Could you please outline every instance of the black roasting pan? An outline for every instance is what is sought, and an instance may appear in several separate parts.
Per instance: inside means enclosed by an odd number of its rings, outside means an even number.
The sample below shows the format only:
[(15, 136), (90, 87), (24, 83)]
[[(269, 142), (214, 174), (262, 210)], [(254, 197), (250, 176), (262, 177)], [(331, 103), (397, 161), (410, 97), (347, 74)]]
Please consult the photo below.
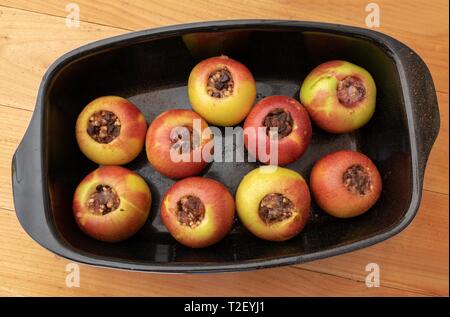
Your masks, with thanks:
[[(435, 90), (429, 71), (420, 57), (408, 47), (389, 36), (370, 30), (340, 25), (297, 21), (237, 20), (178, 25), (130, 33), (91, 43), (63, 55), (51, 65), (42, 80), (38, 93), (34, 114), (26, 133), (13, 158), (12, 169), (14, 200), (17, 217), (28, 234), (42, 246), (59, 255), (78, 262), (105, 267), (154, 272), (206, 272), (237, 271), (301, 263), (348, 252), (375, 244), (397, 234), (413, 220), (419, 206), (426, 162), (439, 130), (439, 114)], [(210, 32), (210, 41), (215, 41), (221, 52), (247, 65), (257, 81), (257, 98), (278, 94), (287, 95), (298, 99), (300, 85), (307, 73), (320, 63), (334, 59), (344, 59), (364, 67), (373, 75), (377, 86), (377, 108), (374, 116), (368, 124), (356, 132), (338, 135), (329, 134), (314, 126), (312, 143), (302, 158), (287, 167), (299, 171), (307, 180), (314, 162), (327, 153), (340, 149), (358, 150), (369, 156), (379, 168), (384, 186), (381, 198), (370, 211), (359, 217), (344, 220), (329, 217), (313, 203), (310, 220), (303, 232), (292, 240), (280, 243), (267, 242), (252, 236), (237, 220), (231, 233), (217, 245), (201, 250), (187, 248), (177, 243), (169, 234), (159, 219), (159, 207), (162, 195), (174, 181), (160, 175), (149, 166), (144, 153), (126, 166), (144, 177), (152, 190), (153, 202), (148, 221), (138, 234), (126, 241), (115, 244), (104, 243), (91, 239), (79, 230), (72, 215), (71, 204), (74, 190), (83, 177), (98, 166), (82, 155), (77, 145), (74, 132), (77, 115), (90, 100), (103, 95), (118, 95), (128, 98), (141, 109), (149, 123), (161, 112), (170, 108), (190, 108), (186, 87), (189, 72), (200, 59), (218, 53), (208, 42), (188, 49), (183, 39), (186, 34)], [(222, 181), (234, 193), (243, 175), (255, 167), (257, 163), (212, 163), (203, 175)]]

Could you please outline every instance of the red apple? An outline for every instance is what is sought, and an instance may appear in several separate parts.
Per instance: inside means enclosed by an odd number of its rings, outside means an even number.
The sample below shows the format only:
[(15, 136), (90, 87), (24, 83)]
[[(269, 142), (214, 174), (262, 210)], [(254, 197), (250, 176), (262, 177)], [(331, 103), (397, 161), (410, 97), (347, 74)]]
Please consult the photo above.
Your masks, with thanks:
[[(263, 163), (270, 163), (267, 159), (263, 159), (257, 154), (261, 150), (259, 144), (261, 143), (265, 145), (264, 153), (269, 154), (271, 146), (278, 149), (278, 165), (286, 165), (295, 161), (305, 152), (311, 140), (312, 130), (308, 114), (304, 108), (298, 101), (286, 96), (271, 96), (263, 99), (255, 105), (247, 117), (244, 124), (244, 131), (248, 131), (252, 128), (253, 134), (244, 133), (244, 139), (245, 145), (248, 151)], [(278, 137), (272, 140), (269, 136), (270, 128), (276, 128), (278, 131)], [(262, 127), (266, 130), (264, 134), (259, 134), (257, 130)], [(265, 140), (260, 140), (261, 136)]]
[(125, 168), (117, 166), (104, 166), (95, 170), (85, 177), (76, 189), (73, 200), (73, 213), (77, 223), (83, 232), (96, 239), (107, 242), (116, 242), (124, 240), (135, 234), (144, 224), (148, 216), (151, 203), (151, 193), (149, 188), (145, 181), (137, 174)]
[(342, 150), (327, 155), (319, 160), (314, 166), (311, 173), (310, 180), (311, 190), (318, 205), (326, 212), (335, 217), (344, 218), (352, 217), (360, 215), (367, 211), (374, 205), (381, 195), (382, 187), (382, 182), (380, 174), (372, 161), (365, 155), (358, 152), (347, 150)]
[(188, 91), (189, 99), (193, 109), (210, 123), (215, 125), (224, 126), (231, 126), (240, 123), (246, 116), (250, 110), (256, 97), (256, 86), (254, 78), (246, 66), (226, 56), (219, 56), (206, 59), (196, 65), (190, 74), (188, 84)]
[(161, 219), (171, 234), (177, 241), (186, 246), (193, 248), (200, 248), (209, 246), (216, 243), (225, 237), (232, 227), (234, 218), (235, 205), (234, 200), (228, 189), (222, 184), (217, 181), (211, 179), (199, 177), (190, 177), (177, 182), (167, 191), (162, 201), (161, 208)]
[[(211, 151), (207, 152), (204, 148), (212, 139), (212, 135), (209, 130), (206, 121), (196, 113), (190, 110), (178, 109), (171, 109), (160, 114), (151, 124), (148, 130), (146, 138), (146, 149), (147, 157), (151, 165), (160, 173), (171, 178), (177, 179), (195, 175), (200, 173), (207, 165), (206, 157), (204, 155), (211, 154)], [(198, 128), (194, 128), (194, 120), (198, 120)]]

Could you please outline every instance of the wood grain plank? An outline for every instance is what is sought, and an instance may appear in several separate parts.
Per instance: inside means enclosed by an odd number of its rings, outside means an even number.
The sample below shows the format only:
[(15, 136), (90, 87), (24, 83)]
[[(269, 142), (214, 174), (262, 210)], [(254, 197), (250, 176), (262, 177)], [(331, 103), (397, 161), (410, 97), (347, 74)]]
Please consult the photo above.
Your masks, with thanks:
[[(364, 10), (369, 1), (361, 0), (342, 0), (320, 1), (295, 0), (271, 1), (248, 0), (244, 2), (240, 0), (230, 0), (225, 3), (203, 0), (192, 1), (160, 0), (117, 1), (99, 0), (95, 1), (85, 0), (78, 0), (81, 20), (131, 30), (135, 30), (182, 23), (212, 20), (260, 18), (271, 19), (288, 19), (326, 22), (351, 25), (366, 28), (365, 19), (368, 13)], [(377, 30), (392, 36), (410, 46), (422, 56), (430, 68), (438, 91), (448, 92), (448, 75), (439, 70), (448, 69), (448, 2), (443, 0), (435, 1), (394, 1), (381, 0), (376, 2), (380, 8), (380, 16), (381, 26)], [(66, 17), (68, 13), (65, 8), (67, 2), (55, 0), (40, 0), (36, 1), (18, 0), (0, 0), (1, 5), (44, 13), (62, 17)]]
[(0, 130), (0, 208), (5, 208), (10, 210), (14, 210), (12, 195), (11, 174), (11, 165), (12, 157), (24, 134), (31, 118), (32, 112), (20, 109), (0, 106), (0, 119), (2, 123)]
[(206, 275), (171, 275), (128, 272), (80, 265), (80, 288), (67, 288), (65, 283), (66, 275), (66, 264), (70, 262), (53, 254), (36, 244), (23, 230), (12, 212), (0, 209), (0, 295), (7, 296), (73, 296), (234, 296), (394, 296), (417, 296), (417, 293), (382, 286), (378, 288), (367, 288), (365, 283), (345, 278), (287, 267), (248, 272)]
[(53, 61), (63, 54), (73, 49), (89, 42), (119, 34), (124, 32), (123, 30), (86, 23), (81, 24), (80, 28), (67, 28), (64, 19), (20, 10), (5, 8), (0, 8), (1, 13), (0, 20), (0, 74), (0, 104), (24, 109), (33, 110), (39, 85), (46, 70)]
[(352, 279), (365, 280), (365, 275), (363, 269), (368, 263), (377, 263), (381, 269), (381, 283), (392, 287), (418, 291), (427, 291), (435, 295), (448, 296), (449, 286), (448, 276), (449, 264), (449, 237), (448, 233), (449, 219), (448, 195), (424, 191), (421, 205), (418, 214), (411, 224), (402, 232), (396, 236), (384, 242), (362, 250), (341, 256), (305, 264), (299, 267), (330, 274), (338, 274)]
[(440, 112), (440, 131), (435, 143), (430, 154), (425, 173), (424, 180), (424, 189), (440, 193), (449, 194), (449, 176), (448, 172), (449, 168), (449, 103), (448, 94), (438, 93), (438, 100)]

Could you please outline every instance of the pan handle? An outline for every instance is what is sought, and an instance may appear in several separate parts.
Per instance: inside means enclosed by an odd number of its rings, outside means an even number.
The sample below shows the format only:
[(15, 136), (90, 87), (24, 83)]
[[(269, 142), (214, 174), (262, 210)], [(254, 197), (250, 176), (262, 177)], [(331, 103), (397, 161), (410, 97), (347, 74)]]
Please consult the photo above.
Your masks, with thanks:
[(398, 50), (399, 52), (400, 61), (403, 65), (403, 72), (400, 73), (401, 81), (409, 85), (405, 88), (409, 91), (405, 96), (409, 99), (404, 102), (411, 105), (415, 135), (415, 140), (417, 147), (420, 182), (422, 185), (426, 166), (432, 147), (438, 135), (440, 127), (440, 116), (436, 93), (434, 85), (429, 69), (421, 58), (413, 51), (408, 47), (400, 43)]
[(47, 248), (52, 248), (54, 241), (53, 236), (48, 225), (45, 205), (47, 201), (46, 191), (43, 190), (43, 176), (42, 163), (43, 155), (41, 124), (42, 115), (37, 106), (29, 126), (25, 134), (12, 159), (12, 180), (14, 204), (18, 220), (26, 232), (36, 241)]

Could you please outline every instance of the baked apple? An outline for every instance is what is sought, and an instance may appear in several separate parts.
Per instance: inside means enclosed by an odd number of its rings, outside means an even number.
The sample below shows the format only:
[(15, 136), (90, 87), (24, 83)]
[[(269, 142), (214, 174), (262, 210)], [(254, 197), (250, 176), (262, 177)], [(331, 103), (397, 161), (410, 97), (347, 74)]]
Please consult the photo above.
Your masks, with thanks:
[(166, 193), (162, 201), (161, 208), (161, 219), (171, 234), (177, 241), (186, 246), (193, 248), (200, 248), (209, 246), (216, 243), (225, 237), (232, 227), (234, 218), (235, 206), (234, 200), (228, 189), (222, 184), (217, 181), (208, 178), (196, 177), (189, 177), (175, 183)]
[(345, 218), (361, 215), (372, 207), (381, 195), (382, 185), (381, 176), (373, 162), (365, 155), (358, 152), (347, 150), (342, 150), (327, 155), (319, 160), (313, 167), (310, 178), (310, 184), (313, 195), (319, 207), (329, 214), (336, 217)]
[(143, 148), (147, 126), (146, 121), (142, 113), (136, 106), (126, 99), (115, 96), (105, 96), (96, 99), (89, 103), (82, 111), (79, 115), (76, 124), (76, 138), (82, 152), (91, 160), (99, 164), (106, 165), (118, 165), (125, 164), (136, 158)]
[[(176, 179), (195, 175), (200, 173), (207, 166), (207, 159), (204, 155), (211, 154), (212, 148), (208, 153), (204, 152), (205, 147), (212, 139), (212, 135), (205, 120), (196, 113), (190, 110), (178, 109), (172, 109), (162, 113), (151, 123), (146, 136), (146, 149), (147, 157), (151, 165), (160, 173), (168, 177)], [(195, 126), (194, 120), (197, 120), (198, 127)]]
[(305, 181), (301, 175), (294, 171), (286, 168), (278, 167), (268, 170), (264, 170), (265, 167), (259, 167), (245, 175), (238, 187), (236, 194), (236, 207), (239, 218), (246, 228), (255, 235), (263, 239), (273, 241), (284, 241), (292, 238), (301, 232), (309, 219), (310, 195), (308, 187)]
[[(263, 99), (254, 106), (247, 117), (244, 124), (244, 131), (248, 131), (244, 135), (244, 142), (247, 150), (259, 160), (264, 163), (274, 163), (269, 161), (270, 150), (276, 148), (277, 150), (278, 165), (286, 165), (295, 161), (304, 153), (310, 143), (312, 132), (311, 124), (309, 118), (308, 113), (300, 103), (292, 98), (285, 96), (271, 96)], [(270, 129), (278, 131), (276, 137), (270, 137)], [(261, 145), (264, 147), (263, 150), (265, 157), (260, 157)]]
[(189, 99), (193, 109), (211, 124), (222, 126), (231, 126), (240, 123), (246, 116), (253, 105), (256, 95), (256, 86), (254, 78), (247, 67), (237, 61), (222, 55), (223, 56), (209, 58), (201, 62), (194, 67), (190, 74), (188, 82), (188, 91)]
[(301, 85), (300, 96), (301, 103), (305, 106), (309, 113), (313, 122), (326, 131), (333, 133), (343, 133), (353, 131), (365, 125), (371, 118), (375, 110), (376, 100), (376, 86), (372, 77), (369, 72), (362, 68), (349, 62), (340, 60), (329, 61), (318, 66), (309, 73)]
[(125, 168), (118, 166), (106, 166), (96, 169), (85, 177), (76, 189), (73, 200), (73, 213), (77, 223), (83, 232), (95, 239), (107, 242), (116, 242), (124, 240), (135, 234), (144, 224), (148, 216), (151, 203), (151, 193), (149, 188), (144, 179), (137, 174)]

